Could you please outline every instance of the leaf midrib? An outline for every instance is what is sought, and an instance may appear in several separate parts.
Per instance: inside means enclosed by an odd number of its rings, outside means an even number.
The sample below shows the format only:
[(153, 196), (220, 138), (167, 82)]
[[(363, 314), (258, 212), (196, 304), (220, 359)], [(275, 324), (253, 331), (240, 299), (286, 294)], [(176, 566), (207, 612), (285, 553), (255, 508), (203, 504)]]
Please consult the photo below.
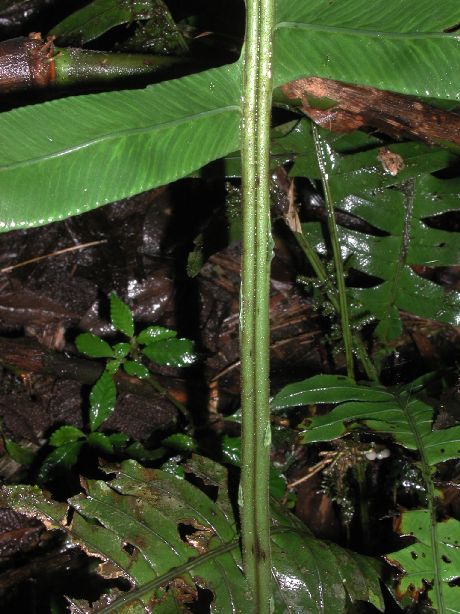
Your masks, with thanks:
[(298, 22), (283, 21), (275, 24), (275, 31), (284, 28), (292, 29), (313, 30), (321, 32), (340, 33), (345, 34), (378, 38), (384, 37), (394, 39), (427, 39), (438, 38), (442, 39), (449, 38), (454, 39), (460, 42), (460, 38), (455, 33), (451, 34), (443, 32), (421, 32), (421, 33), (409, 31), (410, 32), (398, 32), (349, 28), (345, 28), (337, 26), (328, 26), (321, 24)]

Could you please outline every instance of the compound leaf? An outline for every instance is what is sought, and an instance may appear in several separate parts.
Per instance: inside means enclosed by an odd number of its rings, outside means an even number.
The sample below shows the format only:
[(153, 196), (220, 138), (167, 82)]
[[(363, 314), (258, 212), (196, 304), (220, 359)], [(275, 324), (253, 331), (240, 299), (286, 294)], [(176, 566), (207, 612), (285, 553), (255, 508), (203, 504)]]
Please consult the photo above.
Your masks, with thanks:
[[(143, 468), (134, 461), (126, 461), (119, 467), (107, 467), (107, 473), (116, 476), (108, 482), (88, 480), (85, 493), (72, 498), (69, 503), (75, 512), (70, 526), (66, 524), (66, 506), (48, 500), (37, 488), (25, 486), (10, 486), (3, 489), (9, 503), (15, 510), (46, 521), (48, 527), (66, 530), (69, 539), (106, 562), (112, 562), (108, 573), (126, 578), (134, 587), (124, 605), (136, 608), (153, 600), (161, 604), (168, 590), (178, 591), (178, 596), (196, 597), (198, 585), (212, 592), (211, 613), (245, 612), (250, 610), (250, 601), (241, 567), (236, 524), (228, 494), (226, 469), (210, 460), (193, 455), (184, 467), (186, 472), (194, 474), (217, 491), (217, 497), (213, 500), (191, 483), (161, 470)], [(344, 612), (349, 599), (369, 601), (381, 609), (383, 604), (378, 584), (379, 564), (371, 559), (347, 551), (337, 546), (320, 542), (310, 535), (303, 524), (275, 502), (272, 509), (274, 521), (273, 538), (274, 613), (297, 612)], [(169, 602), (167, 612), (175, 611)]]
[[(21, 108), (0, 114), (0, 204), (2, 212), (0, 227), (3, 231), (44, 224), (65, 218), (183, 177), (212, 161), (238, 150), (241, 101), (241, 62), (151, 86), (143, 90), (122, 91), (67, 98)], [(410, 4), (401, 6), (400, 0), (381, 0), (369, 10), (363, 10), (362, 0), (340, 3), (323, 0), (307, 3), (302, 0), (277, 0), (277, 23), (274, 34), (274, 84), (279, 85), (300, 77), (312, 75), (378, 87), (409, 94), (455, 100), (460, 100), (460, 78), (455, 70), (460, 42), (457, 34), (444, 32), (460, 22), (460, 9), (455, 0), (447, 0), (434, 12), (429, 0), (420, 0), (415, 12)]]
[(417, 593), (424, 588), (427, 583), (432, 584), (435, 576), (440, 578), (439, 592), (430, 589), (431, 602), (436, 611), (452, 614), (460, 612), (460, 588), (454, 584), (458, 579), (460, 571), (460, 522), (454, 518), (450, 518), (442, 522), (438, 522), (430, 517), (428, 510), (413, 510), (404, 512), (401, 516), (397, 531), (404, 537), (410, 537), (416, 540), (403, 549), (386, 555), (385, 559), (405, 572), (400, 582), (398, 589), (399, 594), (417, 597)]
[[(375, 234), (339, 226), (338, 231), (341, 253), (348, 267), (366, 274), (370, 279), (369, 287), (348, 289), (352, 313), (356, 318), (371, 317), (379, 321), (375, 333), (385, 344), (401, 334), (400, 312), (405, 311), (420, 317), (456, 325), (460, 323), (460, 293), (455, 291), (447, 292), (439, 285), (417, 274), (413, 266), (447, 266), (457, 263), (460, 257), (458, 233), (432, 228), (432, 218), (459, 208), (460, 181), (456, 179), (439, 179), (430, 174), (446, 167), (455, 160), (455, 156), (447, 151), (414, 143), (391, 145), (391, 151), (402, 158), (404, 167), (395, 178), (378, 163), (379, 148), (372, 148), (357, 154), (343, 155), (324, 145), (324, 156), (327, 160), (329, 188), (336, 208), (363, 220), (375, 229)], [(318, 224), (304, 224), (301, 229), (321, 254), (326, 249)]]

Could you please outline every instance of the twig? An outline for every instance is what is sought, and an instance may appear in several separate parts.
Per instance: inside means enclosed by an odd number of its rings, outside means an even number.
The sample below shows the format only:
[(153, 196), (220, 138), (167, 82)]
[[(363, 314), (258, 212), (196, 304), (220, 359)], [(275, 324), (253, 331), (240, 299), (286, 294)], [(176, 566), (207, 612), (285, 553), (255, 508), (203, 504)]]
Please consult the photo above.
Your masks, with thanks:
[(329, 464), (334, 460), (332, 459), (323, 459), (315, 465), (309, 469), (307, 474), (301, 478), (298, 479), (291, 483), (287, 484), (287, 488), (291, 489), (308, 480), (316, 474), (321, 471)]
[(44, 255), (35, 257), (19, 263), (5, 267), (0, 270), (0, 274), (5, 274), (10, 272), (15, 269), (49, 258), (79, 250), (84, 249), (98, 245), (102, 244), (107, 243), (106, 239), (102, 240), (94, 241), (69, 247)]

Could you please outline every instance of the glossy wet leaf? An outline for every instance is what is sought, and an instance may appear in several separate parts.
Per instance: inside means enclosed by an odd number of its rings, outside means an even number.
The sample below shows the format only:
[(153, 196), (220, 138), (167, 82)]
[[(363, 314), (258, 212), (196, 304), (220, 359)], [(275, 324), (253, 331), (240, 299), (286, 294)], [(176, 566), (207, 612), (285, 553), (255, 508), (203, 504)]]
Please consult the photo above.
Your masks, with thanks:
[(114, 352), (111, 346), (105, 341), (93, 333), (82, 333), (76, 337), (75, 343), (78, 351), (93, 358), (110, 358), (114, 356)]
[(69, 425), (66, 425), (59, 428), (53, 432), (49, 440), (49, 444), (52, 446), (57, 447), (70, 443), (75, 442), (81, 439), (87, 438), (83, 431), (73, 426)]
[(307, 75), (330, 78), (350, 83), (363, 84), (408, 94), (460, 100), (459, 79), (450, 68), (456, 64), (460, 42), (456, 33), (446, 34), (444, 30), (456, 26), (460, 21), (460, 8), (456, 0), (446, 0), (434, 12), (431, 0), (419, 0), (416, 11), (411, 3), (402, 3), (398, 0), (377, 0), (366, 5), (360, 0), (350, 0), (346, 2), (331, 2), (327, 0), (315, 0), (309, 3), (302, 0), (278, 0), (277, 5), (277, 24), (274, 37), (274, 81), (276, 85)]
[(110, 298), (110, 314), (112, 325), (119, 331), (131, 338), (134, 334), (134, 323), (132, 314), (130, 309), (115, 293), (111, 293)]
[(137, 342), (142, 345), (148, 345), (154, 342), (160, 341), (175, 337), (177, 336), (177, 332), (168, 328), (160, 326), (149, 326), (141, 331), (137, 337)]
[(124, 358), (130, 353), (131, 349), (131, 345), (128, 343), (118, 343), (113, 346), (114, 355), (116, 356), (117, 360), (121, 361)]
[(185, 339), (170, 338), (163, 341), (156, 341), (143, 348), (142, 352), (152, 361), (160, 365), (175, 367), (184, 367), (189, 366), (198, 360), (194, 349), (194, 345), (191, 340)]
[(116, 386), (110, 374), (106, 370), (91, 389), (90, 398), (89, 418), (91, 431), (94, 431), (99, 428), (106, 419), (111, 415), (115, 408), (116, 400)]
[[(49, 501), (37, 488), (20, 486), (3, 488), (9, 503), (16, 510), (47, 521), (47, 526), (65, 529), (69, 539), (89, 550), (92, 554), (112, 563), (109, 572), (129, 580), (137, 589), (132, 594), (133, 603), (146, 603), (149, 598), (165, 595), (164, 590), (180, 577), (182, 583), (174, 583), (175, 590), (194, 590), (197, 577), (201, 587), (212, 591), (211, 613), (250, 612), (250, 603), (241, 565), (235, 519), (229, 498), (226, 470), (209, 459), (193, 456), (185, 466), (186, 474), (193, 474), (213, 489), (213, 500), (189, 482), (164, 471), (143, 468), (133, 461), (126, 461), (119, 467), (108, 467), (107, 472), (114, 477), (108, 482), (87, 481), (85, 494), (71, 498), (70, 503), (75, 512), (70, 526), (65, 524), (66, 506)], [(378, 581), (380, 571), (377, 562), (332, 545), (320, 542), (310, 535), (303, 524), (278, 504), (274, 503), (272, 509), (275, 528), (272, 539), (274, 591), (274, 613), (299, 612), (345, 612), (348, 599), (369, 601), (381, 609), (382, 602)], [(184, 534), (179, 531), (180, 526), (188, 529)]]
[(141, 379), (146, 379), (151, 375), (149, 370), (144, 365), (137, 361), (127, 361), (123, 363), (123, 367), (126, 373), (131, 376), (137, 377)]
[[(446, 290), (437, 284), (417, 274), (413, 266), (447, 266), (456, 264), (460, 259), (459, 233), (430, 227), (427, 219), (459, 208), (460, 181), (456, 179), (438, 179), (429, 174), (442, 169), (455, 161), (456, 157), (451, 152), (414, 143), (397, 144), (390, 147), (391, 151), (401, 156), (405, 166), (397, 176), (393, 176), (383, 168), (378, 160), (379, 148), (351, 155), (338, 154), (329, 146), (327, 137), (323, 135), (321, 143), (327, 163), (328, 181), (335, 207), (367, 222), (376, 229), (375, 235), (340, 226), (338, 230), (341, 253), (346, 265), (371, 277), (371, 287), (349, 289), (352, 314), (358, 318), (369, 316), (377, 320), (376, 334), (384, 342), (391, 341), (401, 333), (400, 311), (405, 311), (420, 317), (456, 325), (460, 323), (460, 292)], [(303, 232), (321, 253), (326, 245), (317, 224), (303, 224)]]
[[(238, 150), (239, 140), (241, 93), (240, 64), (236, 63), (149, 87), (143, 90), (123, 91), (68, 98), (29, 106), (0, 114), (0, 173), (1, 211), (0, 227), (3, 231), (49, 223), (181, 178), (210, 162)], [(359, 0), (340, 3), (323, 0), (307, 3), (303, 0), (277, 0), (277, 24), (274, 34), (274, 84), (278, 85), (300, 77), (313, 75), (378, 87), (409, 94), (455, 100), (460, 100), (460, 77), (455, 69), (460, 43), (456, 34), (443, 32), (460, 21), (460, 9), (456, 0), (447, 0), (433, 12), (430, 0), (421, 0), (415, 12), (411, 4), (401, 4), (400, 0), (379, 0), (377, 8), (373, 2), (362, 14), (363, 2)]]
[(88, 435), (87, 441), (89, 445), (98, 448), (104, 452), (110, 454), (114, 453), (114, 446), (112, 441), (109, 436), (99, 432), (93, 432)]
[(196, 441), (191, 437), (183, 433), (175, 433), (162, 440), (162, 445), (173, 449), (178, 451), (185, 452), (191, 452), (196, 451), (197, 447)]
[(80, 452), (85, 441), (76, 441), (74, 442), (65, 444), (54, 449), (44, 460), (39, 472), (39, 478), (41, 482), (45, 482), (54, 477), (55, 475), (64, 473), (68, 471), (77, 463)]
[(346, 612), (349, 597), (352, 602), (365, 601), (373, 604), (378, 610), (383, 611), (383, 603), (378, 578), (381, 573), (381, 566), (378, 561), (360, 555), (302, 533), (301, 527), (293, 527), (292, 531), (285, 531), (273, 534), (272, 543), (273, 572), (276, 586), (274, 594), (275, 612), (282, 614), (286, 612), (310, 612), (319, 614), (325, 612)]
[(454, 458), (460, 457), (460, 425), (440, 430), (432, 430), (434, 410), (431, 406), (414, 396), (415, 390), (411, 383), (396, 393), (375, 385), (360, 385), (343, 376), (319, 375), (287, 386), (276, 395), (272, 402), (274, 409), (293, 407), (305, 404), (327, 403), (337, 405), (329, 413), (311, 418), (309, 427), (303, 434), (304, 443), (328, 441), (342, 436), (351, 430), (365, 426), (374, 431), (389, 435), (399, 444), (410, 450), (417, 450), (427, 464), (431, 465)]
[(0, 115), (0, 173), (1, 211), (0, 228), (4, 230), (44, 224), (84, 212), (115, 200), (173, 181), (238, 148), (239, 142), (240, 100), (239, 66), (232, 65), (140, 89), (73, 97), (21, 108)]
[[(310, 403), (325, 403), (325, 390), (329, 390), (326, 401), (337, 406), (327, 414), (311, 418), (309, 427), (303, 434), (303, 442), (308, 443), (330, 441), (357, 429), (364, 429), (392, 437), (396, 443), (411, 451), (416, 451), (427, 491), (429, 509), (406, 512), (402, 514), (401, 534), (411, 534), (417, 541), (399, 552), (392, 553), (387, 558), (398, 563), (405, 574), (401, 581), (401, 594), (407, 593), (411, 582), (416, 589), (422, 587), (422, 579), (434, 586), (427, 595), (442, 612), (458, 611), (449, 609), (448, 604), (460, 603), (460, 587), (450, 587), (447, 583), (460, 577), (460, 523), (454, 519), (437, 523), (434, 487), (427, 487), (431, 481), (432, 467), (441, 462), (460, 457), (460, 425), (440, 430), (433, 430), (433, 408), (415, 396), (423, 385), (423, 379), (404, 386), (398, 391), (382, 396), (380, 387), (360, 386), (349, 381), (349, 394), (347, 400), (342, 377), (325, 375), (311, 378), (290, 386), (279, 394), (283, 404), (289, 400), (289, 391), (295, 390), (297, 396), (302, 390)], [(294, 395), (293, 402), (297, 402)]]
[[(405, 573), (398, 586), (398, 594), (416, 596), (418, 590), (423, 590), (426, 584), (432, 582), (435, 575), (441, 578), (439, 594), (432, 590), (428, 593), (431, 603), (437, 612), (445, 612), (451, 614), (460, 613), (460, 587), (456, 584), (460, 575), (460, 522), (453, 518), (438, 522), (433, 522), (427, 510), (404, 511), (397, 531), (403, 536), (408, 537), (414, 542), (401, 549), (385, 556), (389, 562), (396, 565)], [(433, 539), (437, 546), (433, 550)]]
[(311, 378), (290, 384), (286, 386), (278, 393), (274, 397), (271, 403), (272, 410), (276, 410), (304, 405), (326, 403), (338, 403), (343, 401), (356, 400), (380, 401), (392, 399), (392, 395), (383, 388), (372, 387), (358, 384), (353, 380), (345, 376), (329, 375), (319, 375)]
[(56, 36), (60, 44), (74, 44), (79, 46), (100, 36), (112, 28), (124, 24), (130, 24), (136, 20), (144, 20), (153, 16), (157, 3), (153, 0), (136, 0), (129, 2), (121, 0), (94, 0), (79, 10), (74, 12), (59, 23), (50, 31), (50, 35)]

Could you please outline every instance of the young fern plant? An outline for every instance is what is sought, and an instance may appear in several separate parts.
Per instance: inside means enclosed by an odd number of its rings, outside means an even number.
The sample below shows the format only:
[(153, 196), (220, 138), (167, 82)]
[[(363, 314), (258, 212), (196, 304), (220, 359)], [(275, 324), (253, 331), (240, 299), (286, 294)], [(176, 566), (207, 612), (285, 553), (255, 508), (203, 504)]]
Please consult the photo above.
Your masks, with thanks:
[(126, 337), (127, 341), (119, 342), (112, 345), (93, 333), (82, 333), (76, 339), (77, 350), (89, 357), (106, 359), (106, 364), (103, 372), (92, 388), (89, 397), (89, 409), (87, 425), (85, 430), (69, 425), (60, 426), (50, 436), (49, 443), (54, 449), (45, 459), (40, 471), (41, 482), (45, 482), (58, 471), (69, 470), (77, 461), (84, 445), (88, 445), (110, 455), (122, 453), (129, 455), (138, 448), (129, 445), (130, 439), (125, 433), (103, 433), (100, 429), (115, 410), (117, 394), (115, 379), (117, 372), (122, 368), (128, 375), (148, 381), (154, 389), (167, 397), (188, 420), (189, 418), (186, 408), (165, 390), (142, 361), (143, 355), (158, 365), (180, 367), (191, 365), (196, 359), (193, 341), (177, 337), (176, 331), (160, 326), (147, 326), (136, 335), (133, 317), (131, 309), (113, 292), (110, 296), (110, 311), (111, 323), (115, 330)]

